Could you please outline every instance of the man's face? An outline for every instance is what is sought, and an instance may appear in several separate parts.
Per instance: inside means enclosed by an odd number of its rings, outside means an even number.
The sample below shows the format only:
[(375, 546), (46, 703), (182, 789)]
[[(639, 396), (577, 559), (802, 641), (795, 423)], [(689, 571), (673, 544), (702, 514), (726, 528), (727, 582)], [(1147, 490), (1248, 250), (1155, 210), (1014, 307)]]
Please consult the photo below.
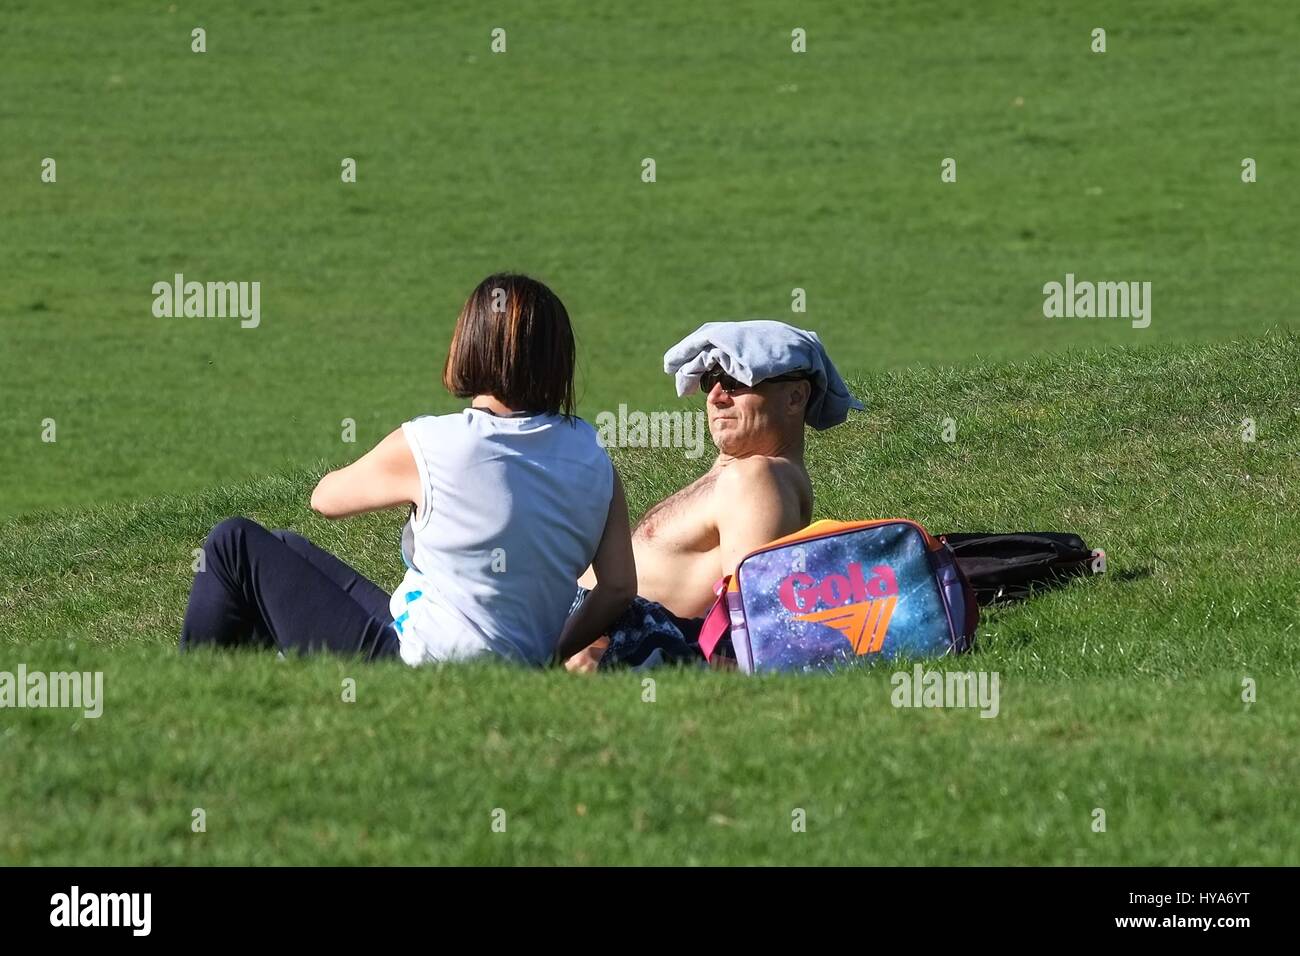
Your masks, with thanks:
[(750, 387), (733, 387), (729, 394), (722, 382), (715, 383), (706, 398), (708, 420), (711, 438), (721, 453), (734, 457), (758, 454), (776, 454), (793, 428), (801, 428), (808, 387), (807, 382), (769, 381)]

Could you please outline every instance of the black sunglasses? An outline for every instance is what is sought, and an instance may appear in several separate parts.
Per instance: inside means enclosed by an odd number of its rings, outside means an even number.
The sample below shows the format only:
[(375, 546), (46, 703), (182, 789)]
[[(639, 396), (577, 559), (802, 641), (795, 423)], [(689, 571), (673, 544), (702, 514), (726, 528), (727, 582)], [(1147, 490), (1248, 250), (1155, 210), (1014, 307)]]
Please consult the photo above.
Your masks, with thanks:
[(717, 367), (712, 367), (702, 374), (700, 378), (701, 391), (706, 395), (712, 392), (714, 386), (719, 385), (726, 394), (730, 395), (739, 390), (756, 387), (769, 382), (782, 382), (806, 380), (806, 374), (798, 373), (788, 373), (763, 379), (752, 386), (748, 386), (727, 374)]

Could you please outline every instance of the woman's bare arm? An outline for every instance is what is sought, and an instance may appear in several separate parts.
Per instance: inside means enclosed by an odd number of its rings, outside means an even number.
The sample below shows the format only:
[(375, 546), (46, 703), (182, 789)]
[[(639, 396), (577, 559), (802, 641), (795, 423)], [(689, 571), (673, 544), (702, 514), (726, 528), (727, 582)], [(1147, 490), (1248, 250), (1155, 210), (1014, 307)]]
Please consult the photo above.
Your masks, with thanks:
[(418, 467), (400, 426), (386, 437), (370, 451), (353, 463), (324, 475), (311, 495), (311, 507), (326, 518), (336, 519), (390, 507), (417, 504), (422, 498)]
[(637, 593), (637, 579), (626, 500), (616, 469), (613, 478), (613, 488), (605, 527), (591, 566), (596, 578), (595, 585), (577, 610), (566, 622), (556, 649), (556, 659), (562, 662), (596, 641), (626, 608)]

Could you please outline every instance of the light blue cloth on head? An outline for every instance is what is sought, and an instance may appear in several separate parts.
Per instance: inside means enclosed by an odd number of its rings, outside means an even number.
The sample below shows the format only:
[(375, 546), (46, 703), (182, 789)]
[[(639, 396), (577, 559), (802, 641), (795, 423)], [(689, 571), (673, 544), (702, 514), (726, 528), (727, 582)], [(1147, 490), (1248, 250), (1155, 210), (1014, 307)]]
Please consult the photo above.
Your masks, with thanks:
[(664, 357), (665, 373), (676, 375), (676, 387), (679, 397), (699, 391), (701, 375), (714, 366), (745, 385), (752, 385), (765, 379), (789, 373), (806, 372), (813, 386), (805, 415), (807, 424), (816, 429), (825, 429), (844, 422), (850, 409), (862, 410), (864, 405), (849, 392), (816, 333), (773, 320), (748, 320), (744, 321), (706, 323), (668, 350)]

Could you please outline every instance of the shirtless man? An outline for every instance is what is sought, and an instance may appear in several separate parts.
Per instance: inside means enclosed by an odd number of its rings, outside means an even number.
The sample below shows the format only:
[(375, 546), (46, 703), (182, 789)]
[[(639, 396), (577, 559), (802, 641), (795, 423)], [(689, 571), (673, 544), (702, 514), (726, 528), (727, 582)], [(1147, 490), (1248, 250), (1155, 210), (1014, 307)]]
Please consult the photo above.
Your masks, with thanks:
[[(639, 595), (683, 618), (703, 618), (715, 600), (713, 584), (725, 574), (731, 573), (742, 556), (767, 542), (805, 527), (812, 520), (813, 492), (804, 463), (805, 414), (812, 387), (806, 376), (780, 375), (746, 386), (715, 369), (701, 378), (701, 391), (705, 392), (710, 436), (720, 452), (708, 473), (649, 509), (634, 529), (633, 542)], [(603, 639), (568, 660), (566, 666), (573, 671), (594, 670), (606, 643)], [(594, 580), (589, 570), (580, 583), (589, 588)]]

